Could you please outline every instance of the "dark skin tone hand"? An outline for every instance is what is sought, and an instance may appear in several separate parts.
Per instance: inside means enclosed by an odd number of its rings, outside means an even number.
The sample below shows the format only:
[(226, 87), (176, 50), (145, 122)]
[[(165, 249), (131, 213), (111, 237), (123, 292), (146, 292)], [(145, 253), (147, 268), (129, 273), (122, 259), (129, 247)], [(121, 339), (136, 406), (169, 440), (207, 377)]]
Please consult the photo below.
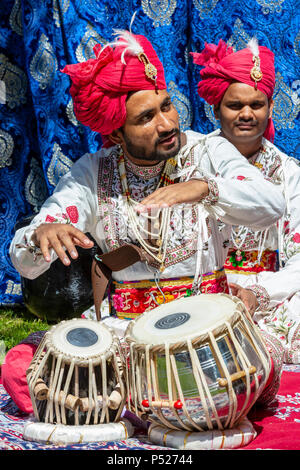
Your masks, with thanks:
[(76, 245), (89, 250), (94, 244), (84, 233), (72, 225), (68, 224), (56, 224), (41, 224), (35, 231), (33, 237), (33, 241), (41, 250), (45, 261), (50, 262), (50, 256), (49, 249), (53, 248), (64, 265), (70, 265), (70, 260), (66, 253), (67, 251), (72, 259), (77, 259), (78, 253), (76, 249)]
[(193, 179), (186, 182), (178, 183), (168, 186), (160, 188), (144, 199), (141, 202), (137, 207), (137, 212), (143, 212), (149, 209), (164, 208), (184, 203), (185, 204), (190, 204), (199, 202), (208, 195), (208, 185), (206, 182)]
[[(50, 262), (50, 254), (49, 249), (53, 248), (57, 255), (64, 265), (68, 266), (71, 262), (67, 254), (73, 259), (77, 259), (78, 255), (76, 245), (89, 250), (93, 245), (93, 242), (81, 231), (70, 224), (41, 224), (35, 231), (33, 237), (33, 241), (41, 250), (45, 261)], [(195, 180), (168, 186), (158, 189), (142, 201), (137, 210), (141, 211), (146, 211), (151, 208), (156, 208), (167, 207), (181, 203), (194, 203), (199, 201), (208, 194), (208, 186), (206, 182)]]
[(229, 286), (231, 290), (232, 295), (233, 295), (239, 298), (244, 304), (248, 310), (251, 316), (252, 316), (259, 305), (257, 299), (255, 295), (251, 290), (244, 288), (239, 285), (234, 283), (230, 283)]

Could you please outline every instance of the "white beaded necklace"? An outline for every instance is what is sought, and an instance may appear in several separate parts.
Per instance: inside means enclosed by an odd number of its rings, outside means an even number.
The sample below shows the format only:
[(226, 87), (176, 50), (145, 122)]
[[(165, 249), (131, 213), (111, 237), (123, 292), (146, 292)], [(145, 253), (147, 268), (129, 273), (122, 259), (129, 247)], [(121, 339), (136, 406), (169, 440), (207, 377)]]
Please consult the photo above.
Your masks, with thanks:
[[(130, 223), (135, 236), (137, 240), (147, 253), (155, 259), (160, 265), (160, 272), (164, 271), (165, 268), (164, 263), (166, 255), (169, 237), (170, 223), (171, 208), (158, 209), (156, 216), (143, 213), (137, 215), (136, 206), (140, 204), (131, 197), (128, 185), (124, 156), (121, 148), (118, 159), (118, 167), (123, 193), (123, 195), (126, 199), (129, 223)], [(161, 176), (156, 189), (173, 183), (169, 176), (174, 172), (177, 162), (174, 158), (170, 158), (166, 162)], [(145, 228), (145, 218), (147, 225), (149, 222), (153, 224), (154, 229), (159, 229), (155, 234)], [(154, 246), (146, 241), (150, 237), (157, 239), (156, 243), (157, 247)], [(144, 219), (141, 223), (140, 217)], [(142, 236), (146, 234), (146, 238)]]

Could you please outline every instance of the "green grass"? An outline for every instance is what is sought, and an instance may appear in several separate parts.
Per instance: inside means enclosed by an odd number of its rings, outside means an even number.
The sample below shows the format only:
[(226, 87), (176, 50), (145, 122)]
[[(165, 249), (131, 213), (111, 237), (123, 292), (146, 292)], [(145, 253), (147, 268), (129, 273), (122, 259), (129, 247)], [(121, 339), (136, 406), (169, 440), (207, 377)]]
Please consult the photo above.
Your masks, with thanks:
[(2, 363), (6, 352), (25, 338), (31, 333), (37, 331), (48, 329), (50, 325), (34, 316), (25, 308), (0, 308), (0, 364)]

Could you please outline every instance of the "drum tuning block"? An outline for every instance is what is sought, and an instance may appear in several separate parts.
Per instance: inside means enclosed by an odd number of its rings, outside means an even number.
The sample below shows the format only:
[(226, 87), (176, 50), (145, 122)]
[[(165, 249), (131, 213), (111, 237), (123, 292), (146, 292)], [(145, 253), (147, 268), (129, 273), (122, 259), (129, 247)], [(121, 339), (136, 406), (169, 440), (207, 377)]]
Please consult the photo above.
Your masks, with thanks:
[[(230, 379), (232, 383), (233, 382), (246, 376), (246, 371), (242, 370), (230, 375)], [(228, 382), (226, 378), (218, 378), (217, 381), (218, 379), (219, 386), (224, 387), (228, 386)], [(256, 371), (256, 367), (254, 366), (250, 366), (248, 370), (248, 373), (251, 375), (255, 373)]]
[(86, 412), (89, 410), (89, 407), (92, 407), (92, 409), (95, 409), (98, 403), (99, 408), (103, 408), (107, 405), (110, 409), (115, 410), (119, 407), (123, 399), (123, 398), (120, 392), (120, 388), (118, 386), (116, 389), (112, 391), (112, 392), (106, 401), (105, 400), (102, 395), (98, 395), (97, 398), (97, 404), (96, 404), (94, 399), (88, 397), (82, 398), (80, 400), (79, 406), (81, 411)]
[[(165, 400), (167, 401), (152, 401), (151, 404), (152, 407), (165, 407), (169, 408), (182, 409), (183, 405), (181, 401), (180, 400), (174, 401), (169, 401)], [(142, 405), (143, 407), (148, 408), (150, 407), (149, 402), (150, 401), (146, 399), (142, 401)]]
[[(73, 411), (78, 407), (80, 402), (80, 398), (72, 395), (73, 394), (67, 394), (62, 391), (60, 391), (58, 395), (58, 399), (57, 400), (59, 405), (65, 404), (63, 405), (69, 410)], [(35, 398), (41, 401), (42, 401), (46, 400), (50, 398), (50, 393), (49, 389), (42, 379), (40, 378), (39, 378), (35, 386), (34, 390), (34, 394)]]

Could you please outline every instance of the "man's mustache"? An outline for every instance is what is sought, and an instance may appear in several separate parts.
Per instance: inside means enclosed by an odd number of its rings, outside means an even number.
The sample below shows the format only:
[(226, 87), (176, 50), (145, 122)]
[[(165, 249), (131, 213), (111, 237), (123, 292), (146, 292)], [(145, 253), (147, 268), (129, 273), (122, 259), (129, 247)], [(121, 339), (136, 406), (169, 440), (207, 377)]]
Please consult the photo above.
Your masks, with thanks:
[(250, 120), (239, 119), (237, 122), (236, 120), (234, 124), (237, 126), (242, 124), (254, 126), (258, 124), (257, 120), (250, 119)]
[(158, 139), (157, 140), (155, 144), (156, 146), (164, 140), (174, 135), (179, 135), (180, 131), (179, 132), (179, 128), (175, 128), (170, 131), (162, 133)]

